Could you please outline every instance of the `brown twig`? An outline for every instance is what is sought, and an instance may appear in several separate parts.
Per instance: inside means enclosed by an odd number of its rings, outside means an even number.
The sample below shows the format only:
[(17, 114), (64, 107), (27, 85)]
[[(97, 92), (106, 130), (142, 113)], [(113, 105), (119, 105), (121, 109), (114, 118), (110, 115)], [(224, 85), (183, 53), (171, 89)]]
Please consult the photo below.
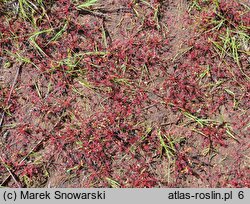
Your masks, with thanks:
[[(9, 173), (9, 175), (7, 179), (5, 180), (9, 179), (10, 175), (11, 176), (19, 188), (21, 188), (21, 186), (20, 182), (17, 181), (16, 177), (9, 168), (6, 164), (1, 156), (0, 155), (1, 162), (2, 162), (4, 166), (7, 170)], [(2, 187), (2, 184), (1, 185)]]
[[(17, 164), (19, 165), (24, 161), (26, 160), (28, 156), (38, 148), (41, 144), (43, 142), (47, 139), (45, 138), (42, 139), (38, 142), (36, 146), (33, 147), (25, 157), (23, 157), (23, 159)], [(12, 175), (13, 175), (12, 172), (9, 171), (9, 174), (0, 185), (1, 186), (3, 186), (7, 181), (10, 177), (11, 177), (16, 180)], [(0, 155), (1, 160), (3, 161), (1, 157)]]
[(80, 11), (79, 9), (79, 14), (86, 15), (90, 15), (100, 18), (104, 18), (105, 19), (110, 18), (110, 17), (103, 13), (89, 10), (87, 9), (81, 9)]
[[(20, 73), (22, 67), (24, 63), (22, 63), (17, 69), (15, 77), (10, 90), (6, 103), (6, 105), (7, 107), (11, 98), (12, 93), (17, 82), (18, 77)], [(1, 116), (0, 123), (0, 128), (2, 127), (5, 115), (5, 111), (4, 110)]]
[[(22, 160), (17, 164), (19, 165), (28, 158), (31, 153), (37, 151), (38, 151), (39, 147), (42, 143), (47, 141), (49, 138), (47, 134), (46, 136), (39, 141), (28, 153), (27, 155), (22, 158)], [(5, 184), (11, 176), (13, 179), (13, 173), (9, 171), (9, 174), (3, 181), (0, 185), (0, 187), (5, 185)], [(61, 119), (62, 118), (60, 118), (53, 127), (53, 128), (57, 128), (55, 127), (60, 123)], [(14, 171), (17, 169), (12, 170)]]
[(128, 13), (134, 13), (132, 9), (133, 8), (124, 7), (112, 9), (107, 9), (103, 7), (98, 7), (100, 8), (94, 8), (91, 10), (97, 11), (101, 13), (105, 13), (103, 14), (110, 13), (121, 13), (119, 12)]

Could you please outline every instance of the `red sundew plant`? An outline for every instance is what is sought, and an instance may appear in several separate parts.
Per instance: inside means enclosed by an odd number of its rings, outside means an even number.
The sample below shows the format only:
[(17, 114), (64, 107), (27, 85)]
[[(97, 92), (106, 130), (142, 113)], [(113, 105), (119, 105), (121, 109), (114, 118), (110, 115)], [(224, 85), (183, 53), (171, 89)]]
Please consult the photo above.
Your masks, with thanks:
[[(247, 68), (249, 53), (249, 39), (247, 34), (249, 14), (248, 8), (238, 1), (191, 1), (186, 6), (179, 2), (149, 1), (117, 1), (114, 5), (110, 0), (102, 4), (101, 0), (90, 6), (81, 1), (59, 0), (61, 1), (35, 1), (29, 6), (16, 2), (18, 7), (24, 9), (14, 15), (11, 4), (1, 3), (7, 10), (1, 15), (0, 32), (1, 74), (5, 79), (4, 83), (0, 82), (1, 110), (0, 115), (3, 119), (1, 126), (0, 152), (2, 160), (0, 164), (0, 186), (19, 187), (146, 187), (249, 187), (248, 176), (249, 166), (244, 155), (248, 155), (249, 108), (249, 72)], [(183, 19), (183, 27), (175, 22), (173, 18)], [(13, 78), (17, 72), (17, 79)]]

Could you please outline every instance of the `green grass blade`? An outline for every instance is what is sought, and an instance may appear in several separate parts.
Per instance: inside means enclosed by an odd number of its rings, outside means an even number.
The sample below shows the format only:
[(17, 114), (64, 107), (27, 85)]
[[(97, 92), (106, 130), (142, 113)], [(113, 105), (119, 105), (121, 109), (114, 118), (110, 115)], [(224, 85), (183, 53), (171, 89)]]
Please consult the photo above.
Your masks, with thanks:
[(98, 0), (89, 0), (77, 6), (77, 9), (87, 8), (96, 4)]

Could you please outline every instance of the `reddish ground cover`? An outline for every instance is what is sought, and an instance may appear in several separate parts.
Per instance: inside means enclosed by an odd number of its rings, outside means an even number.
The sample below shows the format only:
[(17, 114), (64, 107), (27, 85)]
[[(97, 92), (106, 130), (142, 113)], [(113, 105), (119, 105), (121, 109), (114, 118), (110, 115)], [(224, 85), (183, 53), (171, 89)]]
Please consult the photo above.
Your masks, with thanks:
[(250, 43), (250, 6), (248, 0), (96, 0), (81, 1), (75, 0), (20, 0), (4, 0), (0, 5), (0, 132), (0, 186), (19, 187), (250, 187), (250, 151), (249, 147), (250, 111)]

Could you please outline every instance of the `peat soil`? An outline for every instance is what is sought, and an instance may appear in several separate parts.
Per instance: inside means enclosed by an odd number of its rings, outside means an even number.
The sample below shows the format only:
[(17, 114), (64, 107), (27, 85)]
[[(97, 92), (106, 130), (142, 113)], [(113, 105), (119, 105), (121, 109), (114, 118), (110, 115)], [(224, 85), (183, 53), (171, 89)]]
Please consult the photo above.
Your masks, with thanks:
[[(71, 1), (66, 1), (62, 4), (54, 1), (45, 5), (46, 13), (41, 17), (37, 12), (37, 26), (33, 26), (29, 21), (11, 14), (13, 8), (8, 5), (9, 13), (1, 14), (0, 88), (1, 131), (0, 142), (0, 185), (11, 187), (250, 187), (250, 162), (249, 133), (250, 123), (249, 80), (238, 72), (238, 68), (230, 57), (221, 58), (209, 41), (206, 33), (199, 30), (202, 20), (201, 13), (191, 7), (193, 1), (181, 0), (143, 1), (107, 0), (101, 1), (87, 9), (78, 11), (72, 5)], [(247, 44), (248, 54), (241, 53), (242, 68), (249, 76), (249, 44)], [(40, 33), (34, 38), (42, 50), (38, 50), (28, 34), (54, 27), (56, 31)], [(51, 40), (65, 25), (65, 29), (57, 39)], [(209, 5), (205, 5), (207, 10), (209, 12)], [(206, 68), (211, 67), (212, 71)]]

